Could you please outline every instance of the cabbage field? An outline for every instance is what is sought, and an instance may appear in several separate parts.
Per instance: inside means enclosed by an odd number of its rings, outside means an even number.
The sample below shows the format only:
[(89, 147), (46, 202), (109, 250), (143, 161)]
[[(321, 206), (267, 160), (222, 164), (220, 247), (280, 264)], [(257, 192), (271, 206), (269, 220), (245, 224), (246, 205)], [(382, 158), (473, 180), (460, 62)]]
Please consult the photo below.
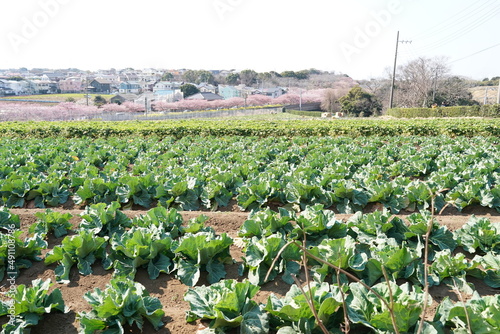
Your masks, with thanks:
[(18, 123), (0, 126), (0, 258), (0, 324), (6, 333), (96, 333), (377, 333), (500, 333), (500, 156), (497, 121), (469, 120), (373, 122), (349, 120), (322, 124), (296, 121), (285, 124), (204, 122), (171, 123), (112, 123), (89, 128), (88, 123)]

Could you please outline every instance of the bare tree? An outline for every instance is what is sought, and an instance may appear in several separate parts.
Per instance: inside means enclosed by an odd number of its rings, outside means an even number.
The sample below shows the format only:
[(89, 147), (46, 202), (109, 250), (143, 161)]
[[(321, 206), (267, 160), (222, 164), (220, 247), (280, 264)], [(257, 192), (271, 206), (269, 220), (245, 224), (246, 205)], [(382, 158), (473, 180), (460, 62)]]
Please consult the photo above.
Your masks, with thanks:
[(433, 102), (439, 105), (449, 106), (472, 105), (477, 104), (477, 102), (473, 100), (472, 94), (469, 90), (470, 87), (472, 87), (472, 83), (467, 79), (456, 76), (452, 76), (446, 78), (438, 83), (436, 92), (433, 93), (434, 97)]
[[(388, 108), (389, 102), (390, 90), (391, 84), (391, 80), (387, 78), (373, 78), (369, 80), (363, 80), (359, 81), (360, 86), (367, 92), (375, 96), (377, 100), (381, 102), (384, 109)], [(393, 74), (390, 73), (389, 76)]]
[(344, 89), (341, 88), (337, 89), (327, 89), (324, 94), (323, 99), (321, 103), (321, 109), (327, 112), (335, 113), (336, 112), (340, 112), (341, 108), (341, 103), (340, 105), (339, 99), (344, 96), (348, 93), (349, 89)]
[(448, 74), (449, 68), (444, 58), (428, 58), (420, 57), (404, 65), (399, 67), (399, 77), (396, 84), (396, 100), (398, 105), (408, 107), (426, 107), (433, 103), (433, 96), (435, 97), (438, 87), (438, 83)]

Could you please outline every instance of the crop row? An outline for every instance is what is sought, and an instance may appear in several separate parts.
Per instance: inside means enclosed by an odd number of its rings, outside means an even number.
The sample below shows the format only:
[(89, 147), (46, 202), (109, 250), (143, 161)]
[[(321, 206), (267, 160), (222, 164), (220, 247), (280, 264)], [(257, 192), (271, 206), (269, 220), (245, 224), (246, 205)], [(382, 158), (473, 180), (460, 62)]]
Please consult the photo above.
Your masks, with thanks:
[(367, 136), (428, 136), (445, 135), (453, 137), (458, 136), (500, 136), (500, 119), (468, 119), (398, 120), (355, 119), (330, 121), (324, 120), (256, 121), (231, 119), (212, 121), (201, 120), (155, 121), (103, 122), (6, 122), (0, 123), (0, 136), (31, 138), (46, 138), (50, 137), (79, 138), (84, 137), (97, 138), (138, 136), (143, 137), (158, 137), (173, 136), (177, 138), (196, 135), (205, 136), (256, 136), (260, 137), (277, 136), (348, 136), (352, 137)]
[(29, 142), (19, 139), (0, 139), (0, 205), (11, 207), (23, 207), (29, 204), (39, 208), (60, 206), (71, 200), (81, 205), (119, 201), (125, 207), (139, 206), (147, 208), (157, 205), (185, 210), (215, 210), (235, 200), (242, 210), (253, 210), (275, 205), (301, 210), (308, 205), (321, 204), (342, 213), (351, 213), (361, 210), (371, 203), (379, 203), (395, 213), (403, 209), (411, 211), (428, 209), (433, 198), (438, 211), (448, 204), (461, 210), (471, 204), (500, 209), (500, 155), (497, 138), (442, 137), (372, 137), (348, 138), (344, 137), (298, 138), (210, 137), (187, 137), (177, 140), (171, 137), (162, 140), (152, 139), (75, 139), (68, 143), (63, 139), (33, 139)]
[[(224, 280), (226, 266), (234, 262), (228, 253), (233, 240), (225, 234), (219, 235), (205, 225), (206, 217), (202, 216), (185, 223), (178, 212), (159, 207), (151, 210), (145, 215), (130, 219), (120, 211), (118, 202), (108, 206), (99, 204), (88, 207), (81, 215), (81, 221), (74, 231), (68, 222), (72, 215), (49, 211), (37, 214), (38, 221), (32, 226), (26, 239), (21, 238), (18, 218), (6, 209), (0, 209), (0, 230), (9, 234), (1, 233), (0, 254), (1, 272), (5, 271), (9, 261), (8, 238), (13, 239), (16, 246), (13, 267), (7, 270), (17, 272), (34, 261), (40, 261), (41, 250), (46, 248), (48, 232), (63, 240), (45, 255), (45, 264), (58, 263), (55, 273), (58, 283), (69, 284), (69, 270), (76, 265), (81, 275), (92, 274), (91, 266), (99, 259), (105, 269), (114, 269), (113, 278), (106, 291), (88, 292), (84, 298), (93, 306), (93, 312), (78, 314), (85, 334), (107, 328), (119, 331), (132, 313), (134, 322), (142, 325), (143, 317), (157, 327), (161, 327), (161, 304), (150, 297), (141, 285), (133, 282), (137, 268), (146, 268), (151, 279), (157, 279), (162, 274), (174, 274), (187, 286), (195, 286), (203, 270), (211, 286), (190, 287), (184, 298), (191, 304), (186, 320), (208, 319), (212, 330), (223, 331), (240, 326), (242, 333), (319, 333), (321, 326), (307, 302), (307, 297), (314, 304), (323, 325), (331, 331), (342, 327), (357, 331), (370, 328), (376, 332), (414, 332), (421, 320), (426, 329), (424, 333), (439, 333), (446, 329), (497, 332), (500, 328), (498, 318), (500, 295), (480, 297), (468, 279), (473, 277), (496, 289), (500, 288), (500, 224), (473, 217), (461, 228), (453, 232), (433, 219), (429, 212), (416, 213), (409, 216), (406, 222), (386, 211), (355, 215), (346, 222), (337, 219), (332, 211), (324, 210), (321, 206), (307, 207), (299, 216), (282, 208), (279, 213), (268, 210), (252, 213), (237, 233), (244, 243), (240, 274), (246, 278), (242, 282)], [(32, 318), (54, 310), (65, 311), (59, 291), (52, 297), (46, 296), (50, 283), (35, 281), (33, 289), (38, 288), (41, 293), (25, 293), (25, 287), (20, 287), (14, 296), (18, 328), (36, 325)], [(466, 304), (454, 303), (448, 297), (440, 302), (433, 320), (422, 321), (423, 309), (433, 303), (430, 296), (425, 297), (425, 287), (447, 284), (459, 293), (474, 295)], [(292, 286), (285, 297), (270, 296), (267, 303), (259, 305), (252, 300), (261, 285), (278, 277)], [(305, 267), (311, 280), (303, 292), (294, 282)], [(8, 305), (0, 302), (0, 315), (7, 315)]]

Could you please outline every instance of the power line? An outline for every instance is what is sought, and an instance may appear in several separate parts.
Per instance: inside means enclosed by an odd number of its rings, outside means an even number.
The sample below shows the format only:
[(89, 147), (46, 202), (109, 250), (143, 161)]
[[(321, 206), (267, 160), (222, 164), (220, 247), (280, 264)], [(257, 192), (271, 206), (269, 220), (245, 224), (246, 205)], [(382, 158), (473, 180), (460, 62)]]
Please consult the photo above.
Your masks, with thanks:
[(470, 32), (474, 29), (482, 25), (488, 21), (496, 16), (500, 9), (500, 4), (493, 9), (493, 10), (489, 9), (487, 14), (482, 15), (481, 19), (477, 20), (473, 20), (472, 22), (468, 22), (464, 25), (463, 25), (457, 30), (440, 39), (429, 44), (420, 50), (433, 49), (445, 45)]
[[(424, 36), (430, 35), (434, 36), (436, 31), (439, 26), (445, 25), (445, 27), (438, 30), (445, 30), (451, 26), (455, 26), (457, 22), (462, 22), (464, 18), (469, 18), (475, 15), (475, 11), (476, 12), (489, 3), (491, 3), (491, 0), (489, 0), (486, 2), (479, 0), (472, 4), (453, 15), (441, 21), (437, 24), (428, 29), (416, 34), (417, 35), (412, 36), (412, 39), (423, 39), (427, 38)], [(469, 10), (470, 8), (474, 6), (480, 2), (480, 6), (477, 8)], [(465, 15), (459, 15), (464, 12), (465, 12)], [(453, 18), (458, 17), (454, 21)], [(453, 21), (449, 23), (446, 22), (451, 21), (452, 19)]]
[(500, 11), (500, 5), (494, 8), (494, 10), (490, 10), (489, 13), (483, 16), (481, 20), (477, 20), (469, 23), (453, 33), (441, 39), (431, 43), (421, 48), (417, 49), (417, 53), (427, 52), (434, 49), (441, 47), (448, 44), (465, 35), (482, 25), (496, 16)]
[(498, 43), (494, 45), (489, 47), (476, 52), (464, 57), (450, 62), (450, 64), (460, 61), (473, 56), (475, 55), (483, 52), (498, 46), (500, 46), (500, 43)]

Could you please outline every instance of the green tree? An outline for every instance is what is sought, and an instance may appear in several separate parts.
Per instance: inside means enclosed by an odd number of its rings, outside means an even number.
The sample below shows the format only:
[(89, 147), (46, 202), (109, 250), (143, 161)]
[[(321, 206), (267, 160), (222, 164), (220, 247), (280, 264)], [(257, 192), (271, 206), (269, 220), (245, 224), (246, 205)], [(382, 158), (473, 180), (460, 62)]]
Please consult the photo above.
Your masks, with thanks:
[(342, 97), (338, 99), (341, 106), (341, 110), (351, 116), (360, 117), (365, 117), (379, 114), (382, 108), (381, 104), (375, 97), (375, 96), (366, 92), (359, 86), (354, 86), (348, 93)]
[(310, 68), (312, 69), (307, 70), (308, 74), (311, 75), (317, 75), (322, 74), (322, 71), (318, 70), (314, 68)]
[(300, 80), (304, 80), (309, 78), (309, 72), (310, 74), (309, 70), (303, 70), (301, 71), (295, 72), (296, 78)]
[(95, 96), (94, 100), (94, 104), (95, 106), (100, 107), (105, 104), (107, 103), (106, 99), (99, 95)]
[(164, 73), (161, 79), (163, 81), (172, 81), (174, 78), (173, 74), (169, 72), (165, 72), (167, 73)]
[(257, 75), (258, 75), (256, 71), (248, 69), (240, 72), (239, 76), (240, 76), (241, 83), (247, 86), (250, 86), (256, 82)]
[(191, 83), (195, 83), (198, 77), (198, 75), (197, 71), (193, 70), (187, 70), (187, 71), (183, 73), (183, 80), (186, 82)]
[(258, 80), (262, 82), (269, 81), (271, 81), (273, 77), (271, 73), (269, 72), (261, 72), (263, 73), (258, 73)]
[(295, 72), (293, 71), (283, 71), (280, 75), (282, 76), (280, 77), (294, 78), (298, 77), (297, 76)]
[(191, 84), (185, 84), (180, 87), (181, 92), (183, 93), (185, 98), (193, 95), (199, 93), (199, 90), (195, 85)]
[(274, 77), (280, 78), (281, 76), (281, 74), (275, 71), (270, 71), (269, 73)]
[(237, 85), (240, 79), (240, 77), (238, 73), (231, 73), (227, 75), (225, 79), (226, 84), (231, 85)]
[(215, 79), (213, 75), (210, 71), (202, 70), (198, 71), (197, 72), (197, 77), (195, 81), (197, 84), (204, 83), (213, 84), (215, 81)]

